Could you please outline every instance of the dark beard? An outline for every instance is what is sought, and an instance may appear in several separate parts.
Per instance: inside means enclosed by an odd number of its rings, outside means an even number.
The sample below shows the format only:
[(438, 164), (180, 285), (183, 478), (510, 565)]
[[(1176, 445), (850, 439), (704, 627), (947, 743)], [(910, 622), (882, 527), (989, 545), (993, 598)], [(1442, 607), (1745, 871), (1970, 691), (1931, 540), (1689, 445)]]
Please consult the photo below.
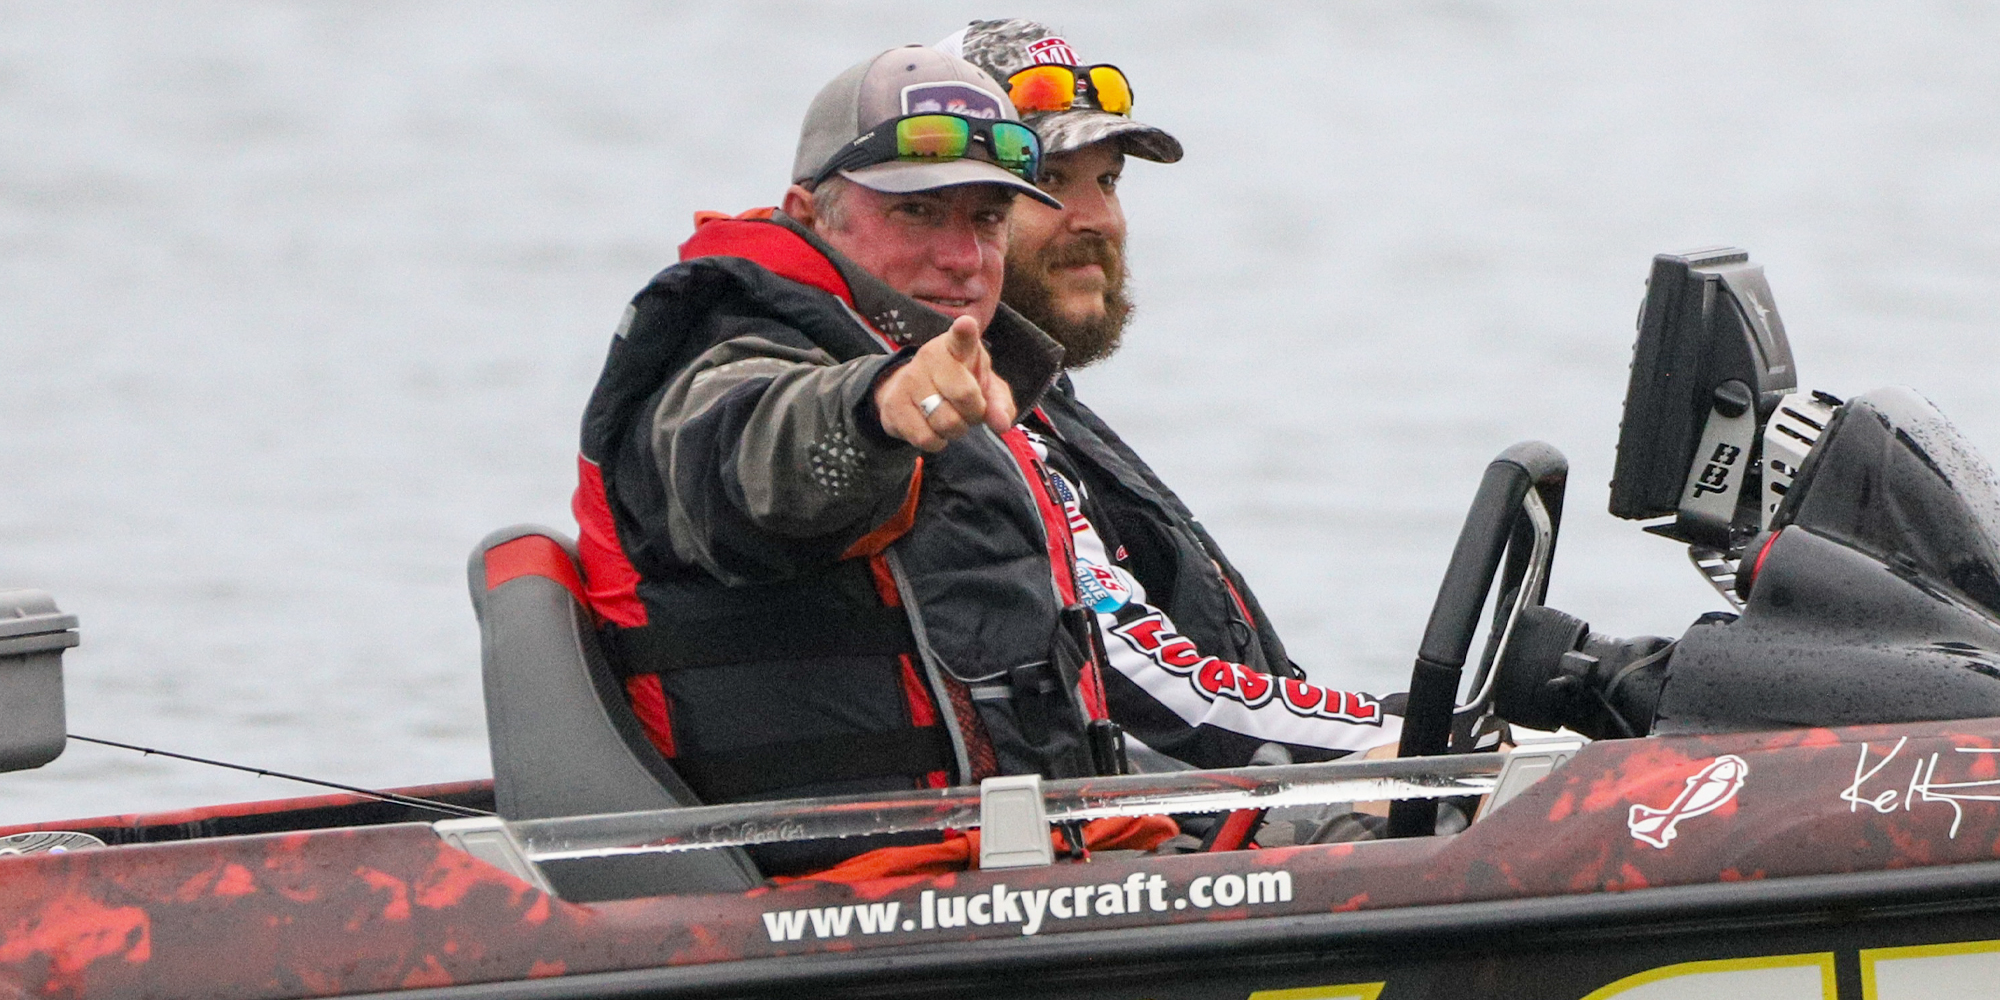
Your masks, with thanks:
[[(1134, 306), (1125, 290), (1128, 274), (1121, 247), (1101, 235), (1083, 234), (1024, 262), (1008, 257), (1002, 299), (1065, 348), (1064, 368), (1082, 368), (1108, 358), (1117, 350)], [(1093, 263), (1101, 266), (1107, 278), (1103, 314), (1079, 321), (1070, 320), (1057, 311), (1049, 275), (1060, 268)]]

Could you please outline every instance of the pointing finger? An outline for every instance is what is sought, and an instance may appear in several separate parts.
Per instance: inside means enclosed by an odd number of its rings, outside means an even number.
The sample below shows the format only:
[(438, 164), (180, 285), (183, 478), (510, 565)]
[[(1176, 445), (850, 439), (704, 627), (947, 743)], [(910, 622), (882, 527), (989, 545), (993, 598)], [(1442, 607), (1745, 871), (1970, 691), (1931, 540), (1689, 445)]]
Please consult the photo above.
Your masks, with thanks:
[(946, 348), (953, 358), (970, 367), (977, 367), (985, 348), (981, 342), (978, 322), (970, 317), (962, 316), (954, 321), (945, 335), (948, 340)]

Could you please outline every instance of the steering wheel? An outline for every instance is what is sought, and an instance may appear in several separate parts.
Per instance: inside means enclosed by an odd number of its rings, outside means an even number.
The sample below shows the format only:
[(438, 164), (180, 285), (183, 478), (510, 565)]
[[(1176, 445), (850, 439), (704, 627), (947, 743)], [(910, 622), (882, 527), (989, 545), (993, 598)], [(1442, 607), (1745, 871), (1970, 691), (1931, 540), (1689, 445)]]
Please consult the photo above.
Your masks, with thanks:
[[(1398, 755), (1411, 757), (1470, 751), (1479, 726), (1491, 713), (1494, 666), (1504, 652), (1522, 608), (1541, 603), (1546, 593), (1568, 472), (1567, 459), (1553, 446), (1533, 440), (1509, 447), (1488, 464), (1464, 523), (1425, 630), (1411, 678)], [(1504, 607), (1496, 610), (1470, 700), (1461, 705), (1457, 700), (1466, 658), (1496, 576), (1500, 576)], [(1428, 836), (1436, 828), (1436, 800), (1401, 800), (1391, 804), (1389, 837)]]

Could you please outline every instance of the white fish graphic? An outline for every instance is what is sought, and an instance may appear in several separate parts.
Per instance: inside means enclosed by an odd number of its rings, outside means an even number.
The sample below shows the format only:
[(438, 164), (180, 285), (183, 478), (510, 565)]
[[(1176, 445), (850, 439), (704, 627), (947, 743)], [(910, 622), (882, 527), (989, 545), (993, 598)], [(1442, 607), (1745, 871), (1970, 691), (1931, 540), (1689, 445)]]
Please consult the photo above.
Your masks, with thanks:
[(1747, 762), (1735, 755), (1722, 755), (1688, 778), (1683, 791), (1668, 807), (1659, 809), (1637, 804), (1630, 806), (1628, 828), (1634, 838), (1660, 849), (1665, 849), (1677, 834), (1677, 825), (1681, 820), (1709, 813), (1733, 799), (1744, 783), (1748, 770)]

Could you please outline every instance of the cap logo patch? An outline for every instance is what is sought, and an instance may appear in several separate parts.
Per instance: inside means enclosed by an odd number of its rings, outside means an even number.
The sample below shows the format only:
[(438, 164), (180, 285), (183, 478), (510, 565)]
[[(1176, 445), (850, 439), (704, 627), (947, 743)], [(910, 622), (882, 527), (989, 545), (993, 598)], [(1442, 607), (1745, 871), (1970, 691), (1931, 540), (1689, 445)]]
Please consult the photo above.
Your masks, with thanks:
[(1080, 62), (1066, 40), (1058, 36), (1049, 36), (1028, 44), (1026, 50), (1031, 64), (1038, 65), (1050, 64), (1076, 66)]
[(960, 82), (939, 82), (908, 85), (902, 89), (903, 114), (946, 113), (977, 119), (997, 120), (1005, 117), (997, 97), (980, 88)]

